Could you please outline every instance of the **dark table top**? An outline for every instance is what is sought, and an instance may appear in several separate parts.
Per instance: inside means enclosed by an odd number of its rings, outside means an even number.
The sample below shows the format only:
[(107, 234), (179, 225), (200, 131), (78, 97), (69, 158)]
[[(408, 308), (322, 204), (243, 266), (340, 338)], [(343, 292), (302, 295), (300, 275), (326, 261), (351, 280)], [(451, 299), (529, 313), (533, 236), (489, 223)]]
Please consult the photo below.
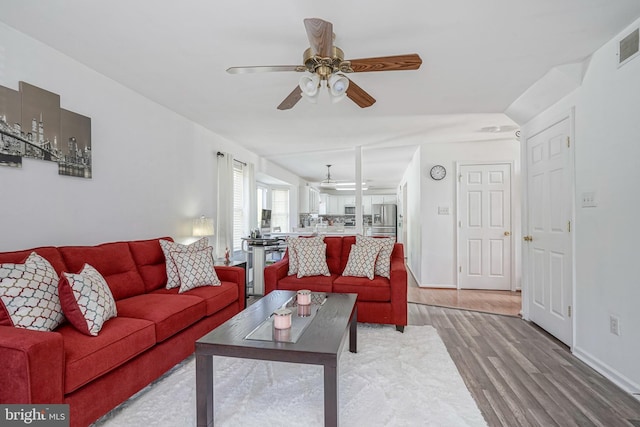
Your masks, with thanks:
[(292, 291), (273, 291), (215, 329), (201, 338), (196, 343), (196, 353), (200, 355), (215, 355), (266, 360), (276, 360), (303, 363), (322, 363), (327, 357), (335, 358), (342, 350), (356, 302), (356, 294), (343, 294), (327, 293), (327, 300), (318, 312), (313, 320), (296, 343), (244, 339), (248, 334), (264, 321), (278, 308), (284, 305), (288, 300), (297, 294)]

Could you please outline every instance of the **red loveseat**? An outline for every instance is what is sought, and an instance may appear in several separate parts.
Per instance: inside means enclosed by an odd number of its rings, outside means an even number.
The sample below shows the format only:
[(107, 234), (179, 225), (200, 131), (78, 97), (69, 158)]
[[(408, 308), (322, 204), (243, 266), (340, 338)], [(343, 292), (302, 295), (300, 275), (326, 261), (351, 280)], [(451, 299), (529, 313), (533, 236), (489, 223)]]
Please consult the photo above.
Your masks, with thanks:
[(22, 263), (32, 251), (47, 259), (59, 275), (64, 271), (77, 273), (86, 262), (96, 268), (106, 280), (116, 302), (118, 316), (105, 322), (98, 336), (92, 337), (81, 333), (67, 322), (52, 332), (35, 331), (11, 326), (0, 326), (0, 404), (23, 403), (43, 404), (66, 403), (70, 405), (70, 422), (72, 426), (86, 426), (130, 397), (194, 352), (196, 340), (242, 310), (245, 304), (245, 274), (241, 267), (214, 267), (222, 285), (196, 288), (182, 294), (177, 293), (178, 289), (165, 290), (166, 280), (165, 259), (158, 239), (147, 240), (109, 243), (93, 246), (44, 247), (0, 254), (0, 263)]
[(265, 294), (275, 290), (296, 290), (307, 289), (316, 292), (352, 293), (357, 294), (357, 314), (359, 322), (386, 324), (396, 325), (396, 329), (402, 332), (407, 324), (407, 273), (404, 261), (403, 244), (395, 243), (391, 256), (391, 268), (390, 279), (376, 275), (373, 280), (363, 277), (341, 276), (347, 264), (352, 245), (356, 243), (356, 236), (325, 236), (327, 263), (331, 276), (313, 276), (299, 278), (295, 275), (288, 275), (289, 265), (289, 255), (288, 250), (282, 260), (268, 266), (264, 270)]

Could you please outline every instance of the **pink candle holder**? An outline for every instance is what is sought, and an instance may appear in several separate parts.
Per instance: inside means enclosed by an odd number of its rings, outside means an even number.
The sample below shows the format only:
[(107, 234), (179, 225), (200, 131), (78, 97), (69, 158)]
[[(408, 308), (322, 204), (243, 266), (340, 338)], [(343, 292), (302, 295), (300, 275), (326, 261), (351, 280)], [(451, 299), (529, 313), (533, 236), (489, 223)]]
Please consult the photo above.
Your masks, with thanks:
[(309, 290), (301, 290), (297, 291), (297, 304), (300, 305), (310, 305), (311, 303), (311, 291)]
[(287, 329), (274, 329), (273, 332), (273, 336), (275, 341), (290, 341), (291, 337), (291, 329), (289, 328)]
[(291, 328), (291, 324), (292, 320), (291, 319), (292, 311), (286, 308), (282, 308), (274, 311), (274, 328), (280, 330), (287, 329)]
[(300, 303), (297, 307), (297, 313), (299, 317), (309, 317), (311, 314), (311, 306), (310, 304), (304, 305), (300, 305)]

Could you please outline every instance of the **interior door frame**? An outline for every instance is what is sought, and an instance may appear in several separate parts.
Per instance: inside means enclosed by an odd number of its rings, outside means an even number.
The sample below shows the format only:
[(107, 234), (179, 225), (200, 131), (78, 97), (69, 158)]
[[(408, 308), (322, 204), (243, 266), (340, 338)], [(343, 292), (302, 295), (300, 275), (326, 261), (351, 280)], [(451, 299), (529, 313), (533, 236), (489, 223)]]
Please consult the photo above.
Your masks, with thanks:
[[(576, 314), (580, 308), (576, 306), (576, 237), (577, 225), (575, 220), (576, 214), (575, 146), (575, 107), (571, 107), (569, 111), (565, 111), (525, 130), (521, 139), (522, 198), (522, 236), (528, 235), (529, 227), (529, 203), (527, 141), (532, 138), (565, 120), (569, 120), (569, 136), (572, 150), (569, 150), (570, 184), (572, 198), (571, 202), (570, 217), (572, 228), (570, 243), (571, 247), (571, 268), (572, 272), (571, 287), (571, 304), (572, 308), (571, 325), (572, 344), (569, 349), (573, 350), (576, 340)], [(531, 296), (529, 278), (530, 280), (530, 258), (527, 243), (521, 240), (522, 264), (522, 318), (530, 322), (530, 314)]]
[(461, 246), (460, 242), (459, 211), (461, 192), (460, 193), (461, 175), (461, 169), (463, 166), (480, 165), (495, 165), (504, 164), (509, 165), (510, 181), (510, 216), (511, 232), (510, 259), (511, 263), (510, 270), (511, 291), (516, 291), (518, 288), (516, 280), (517, 265), (516, 258), (516, 238), (520, 238), (520, 233), (516, 233), (517, 224), (514, 206), (514, 202), (519, 200), (514, 192), (516, 181), (514, 174), (514, 161), (510, 160), (504, 161), (497, 160), (495, 161), (460, 161), (456, 162), (456, 195), (455, 199), (456, 205), (455, 235), (456, 237), (455, 241), (456, 261), (454, 267), (454, 276), (456, 279), (456, 289), (460, 290), (460, 272), (458, 267), (461, 265)]

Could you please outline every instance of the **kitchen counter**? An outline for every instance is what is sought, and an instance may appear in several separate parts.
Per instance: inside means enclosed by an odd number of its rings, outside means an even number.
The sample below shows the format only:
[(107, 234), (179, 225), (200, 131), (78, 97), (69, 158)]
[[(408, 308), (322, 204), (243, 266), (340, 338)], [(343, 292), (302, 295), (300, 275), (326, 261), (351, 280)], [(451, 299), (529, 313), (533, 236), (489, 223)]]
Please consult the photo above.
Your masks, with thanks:
[[(343, 227), (339, 226), (318, 226), (314, 227), (294, 228), (292, 232), (284, 233), (271, 233), (270, 235), (273, 237), (300, 236), (310, 236), (314, 234), (333, 236), (357, 235), (355, 226), (347, 226)], [(364, 226), (364, 235), (370, 235), (370, 226)]]

